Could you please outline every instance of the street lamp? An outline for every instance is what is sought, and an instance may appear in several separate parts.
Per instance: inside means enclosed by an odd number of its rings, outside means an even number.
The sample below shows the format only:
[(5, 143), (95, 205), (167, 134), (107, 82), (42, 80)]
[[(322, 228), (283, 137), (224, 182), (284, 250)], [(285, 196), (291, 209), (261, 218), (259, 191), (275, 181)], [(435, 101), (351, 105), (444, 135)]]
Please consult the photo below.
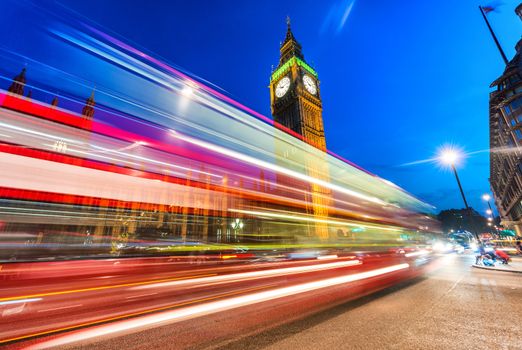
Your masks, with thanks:
[[(438, 158), (442, 163), (451, 167), (455, 176), (465, 207), (470, 219), (470, 222), (473, 226), (473, 217), (464, 193), (455, 165), (459, 160), (462, 157), (459, 151), (455, 149), (450, 147), (445, 147), (447, 148), (442, 149), (440, 153)], [(475, 231), (476, 240), (480, 240), (478, 235)]]
[(488, 194), (484, 194), (482, 197), (482, 199), (486, 201), (488, 205), (489, 209), (488, 215), (489, 214), (493, 215), (493, 211), (490, 203), (491, 196)]
[(243, 221), (241, 219), (237, 218), (233, 221), (232, 220), (231, 227), (233, 228), (234, 232), (234, 241), (238, 242), (237, 241), (237, 236), (239, 231), (243, 229), (244, 225)]
[[(487, 219), (490, 221), (493, 221), (493, 211), (490, 202), (491, 197), (488, 193), (482, 195), (482, 199), (486, 201), (488, 205), (489, 209), (485, 212), (491, 216)], [(497, 233), (498, 236), (498, 229), (495, 225), (495, 229)]]
[(457, 171), (455, 165), (457, 161), (462, 157), (457, 150), (450, 148), (446, 148), (441, 151), (439, 158), (442, 163), (450, 166), (454, 174), (459, 187), (460, 192), (464, 202), (466, 210), (470, 211), (469, 210), (469, 206), (464, 193), (462, 187)]

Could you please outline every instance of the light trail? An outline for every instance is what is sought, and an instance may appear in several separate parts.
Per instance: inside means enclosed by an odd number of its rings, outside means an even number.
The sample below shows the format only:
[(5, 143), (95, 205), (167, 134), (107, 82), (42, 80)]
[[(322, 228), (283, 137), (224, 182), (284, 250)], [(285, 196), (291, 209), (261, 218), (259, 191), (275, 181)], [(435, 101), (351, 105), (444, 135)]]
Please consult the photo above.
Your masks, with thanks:
[(353, 266), (362, 264), (359, 260), (349, 260), (349, 261), (293, 267), (250, 272), (221, 275), (211, 274), (207, 274), (195, 276), (179, 277), (137, 282), (112, 285), (86, 288), (71, 290), (59, 291), (20, 296), (4, 297), (0, 298), (0, 306), (2, 302), (12, 302), (20, 300), (27, 300), (36, 301), (42, 299), (28, 299), (31, 298), (39, 298), (43, 297), (95, 291), (125, 287), (134, 287), (130, 289), (146, 289), (150, 288), (178, 286), (190, 284), (200, 284), (216, 282), (233, 281), (241, 282), (247, 279), (274, 276), (280, 276), (289, 274), (304, 273)]
[(28, 297), (23, 297), (19, 299), (9, 299), (4, 298), (0, 299), (0, 305), (9, 305), (21, 303), (25, 303), (39, 301), (43, 299), (39, 298), (34, 298), (35, 296), (39, 296), (37, 295), (33, 295)]
[(48, 309), (40, 310), (37, 311), (38, 313), (49, 312), (62, 310), (74, 308), (83, 306), (83, 304), (76, 304), (74, 305), (69, 305), (61, 307), (52, 308)]
[[(133, 176), (63, 163), (6, 153), (0, 153), (0, 161), (3, 165), (0, 169), (0, 186), (10, 188), (68, 194), (82, 196), (113, 199), (132, 202), (136, 202), (171, 205), (182, 205), (188, 207), (198, 207), (195, 195), (224, 198), (226, 193), (164, 181), (152, 181), (146, 178)], [(211, 201), (199, 204), (199, 208), (220, 209), (218, 202)], [(194, 195), (187, 199), (182, 196), (187, 192)], [(24, 174), (24, 176), (13, 177), (13, 174)], [(60, 174), (59, 178), (55, 174)]]
[(369, 271), (311, 282), (259, 292), (174, 310), (116, 322), (76, 331), (70, 334), (63, 335), (49, 340), (45, 340), (40, 343), (28, 346), (24, 349), (31, 350), (37, 350), (66, 345), (77, 342), (128, 331), (134, 331), (148, 327), (153, 327), (161, 324), (172, 323), (220, 312), (294, 295), (340, 285), (395, 272), (409, 268), (409, 264), (403, 263)]
[(113, 150), (94, 145), (92, 147), (96, 148), (108, 153), (113, 153), (121, 155), (135, 159), (144, 160), (144, 161), (156, 164), (160, 164), (164, 166), (185, 170), (196, 173), (202, 174), (221, 179), (222, 176), (195, 169), (182, 166), (170, 163), (164, 162), (141, 156), (133, 154), (120, 152), (119, 150)]
[(408, 253), (405, 254), (406, 257), (413, 257), (426, 255), (430, 254), (430, 252), (426, 250), (420, 250), (420, 251)]
[(325, 219), (321, 219), (313, 217), (309, 217), (293, 215), (275, 213), (271, 212), (265, 212), (248, 210), (234, 209), (229, 209), (229, 211), (234, 212), (245, 214), (278, 218), (288, 219), (298, 221), (310, 222), (325, 223), (350, 226), (355, 227), (359, 227), (370, 228), (388, 231), (392, 231), (399, 232), (403, 230), (399, 228), (385, 227), (372, 225), (368, 225), (364, 223), (357, 223), (346, 221), (342, 221)]
[(230, 282), (228, 281), (240, 282), (251, 279), (255, 279), (265, 277), (282, 276), (286, 275), (306, 273), (338, 268), (354, 266), (362, 264), (359, 260), (349, 260), (349, 261), (303, 266), (292, 267), (288, 268), (272, 269), (242, 273), (222, 275), (183, 281), (176, 281), (152, 284), (150, 285), (135, 287), (131, 289), (145, 289), (161, 287), (168, 287), (184, 285), (196, 283), (196, 284), (200, 284), (220, 282)]
[(131, 287), (141, 285), (171, 281), (178, 280), (192, 279), (202, 277), (212, 276), (216, 274), (203, 274), (203, 275), (169, 278), (165, 279), (145, 281), (119, 284), (105, 286), (91, 287), (78, 289), (58, 291), (42, 293), (37, 293), (29, 295), (22, 296), (0, 297), (0, 304), (4, 302), (6, 303), (21, 302), (24, 300), (39, 301), (43, 297), (62, 295), (77, 293), (96, 291), (119, 288), (124, 287)]
[[(228, 296), (235, 295), (255, 290), (270, 288), (272, 286), (262, 286), (258, 287), (248, 288), (240, 291), (228, 292), (204, 298), (197, 299), (185, 302), (173, 304), (165, 306), (132, 313), (98, 320), (49, 330), (5, 339), (0, 339), (0, 344), (12, 342), (30, 338), (52, 334), (54, 333), (67, 331), (99, 324), (123, 319), (147, 314), (169, 309), (176, 307), (184, 306), (205, 301), (213, 300)], [(27, 350), (27, 347), (23, 348)]]
[(227, 156), (236, 159), (243, 161), (247, 163), (288, 175), (292, 177), (322, 186), (355, 197), (377, 204), (384, 205), (387, 203), (375, 197), (370, 196), (336, 185), (332, 183), (303, 174), (259, 159), (216, 145), (200, 140), (174, 132), (172, 135), (177, 138), (201, 147)]
[(0, 121), (0, 126), (5, 128), (8, 129), (14, 130), (18, 132), (32, 134), (42, 137), (46, 139), (51, 139), (59, 141), (64, 141), (75, 144), (83, 144), (83, 142), (76, 140), (46, 133), (41, 132), (34, 130), (29, 129), (8, 124), (1, 122)]

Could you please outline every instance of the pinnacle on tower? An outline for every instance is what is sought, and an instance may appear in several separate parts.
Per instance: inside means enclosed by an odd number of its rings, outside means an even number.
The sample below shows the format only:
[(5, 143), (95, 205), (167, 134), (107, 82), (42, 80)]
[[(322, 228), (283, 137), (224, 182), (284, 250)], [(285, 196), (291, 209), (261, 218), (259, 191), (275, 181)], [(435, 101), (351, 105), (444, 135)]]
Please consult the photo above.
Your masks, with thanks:
[(292, 57), (295, 56), (303, 60), (304, 60), (304, 56), (302, 53), (302, 48), (301, 46), (294, 36), (291, 28), (291, 24), (290, 17), (287, 17), (287, 30), (285, 38), (281, 46), (280, 51), (281, 55), (280, 60), (280, 65), (282, 64)]
[(289, 16), (288, 15), (286, 19), (287, 27), (287, 31), (284, 42), (282, 43), (284, 43), (290, 40), (295, 40), (295, 38), (291, 30), (291, 21)]
[(92, 119), (93, 116), (95, 111), (94, 108), (95, 104), (94, 95), (95, 89), (93, 89), (90, 96), (86, 101), (86, 103), (82, 110), (82, 115), (83, 115), (88, 119)]
[(26, 78), (25, 76), (26, 72), (26, 68), (24, 67), (19, 75), (18, 75), (14, 78), (12, 83), (8, 89), (9, 92), (23, 96), (24, 92), (24, 87), (26, 82)]

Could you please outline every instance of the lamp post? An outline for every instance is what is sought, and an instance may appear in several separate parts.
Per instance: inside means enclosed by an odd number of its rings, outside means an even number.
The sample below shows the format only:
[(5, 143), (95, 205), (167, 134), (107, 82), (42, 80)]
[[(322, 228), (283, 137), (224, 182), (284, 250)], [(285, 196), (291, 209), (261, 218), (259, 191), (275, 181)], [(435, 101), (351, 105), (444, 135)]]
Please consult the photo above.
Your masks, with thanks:
[(243, 229), (244, 225), (243, 221), (241, 219), (237, 218), (233, 221), (232, 220), (231, 227), (233, 228), (234, 232), (234, 241), (237, 242), (237, 236), (239, 231)]
[(489, 215), (490, 213), (493, 217), (493, 212), (490, 202), (491, 196), (488, 194), (484, 194), (482, 197), (482, 199), (486, 201), (488, 205), (490, 211)]
[(439, 158), (442, 162), (443, 163), (450, 166), (455, 176), (461, 195), (465, 205), (466, 210), (469, 210), (469, 206), (466, 198), (456, 169), (455, 164), (458, 160), (460, 157), (459, 153), (455, 150), (451, 149), (447, 149), (442, 151)]
[[(461, 156), (457, 150), (449, 148), (445, 148), (447, 149), (442, 150), (439, 156), (439, 159), (442, 163), (450, 166), (455, 176), (462, 198), (465, 205), (466, 211), (468, 213), (471, 225), (473, 226), (473, 219), (471, 211), (464, 193), (455, 165)], [(477, 240), (480, 241), (478, 234), (475, 231), (474, 234)]]
[[(490, 202), (491, 196), (487, 193), (482, 196), (482, 199), (486, 201), (488, 205), (489, 209), (488, 208), (487, 213), (491, 216), (487, 219), (490, 221), (493, 221), (494, 217), (492, 208)], [(499, 234), (498, 229), (496, 225), (494, 227), (497, 233), (498, 236)]]

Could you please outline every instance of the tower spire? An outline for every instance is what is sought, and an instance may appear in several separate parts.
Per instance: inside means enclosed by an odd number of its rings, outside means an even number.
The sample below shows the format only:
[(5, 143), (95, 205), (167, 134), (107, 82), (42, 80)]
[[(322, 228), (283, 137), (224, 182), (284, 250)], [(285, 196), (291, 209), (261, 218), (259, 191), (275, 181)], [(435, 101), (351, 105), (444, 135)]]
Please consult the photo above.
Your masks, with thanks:
[(9, 92), (23, 96), (24, 94), (24, 89), (26, 82), (26, 78), (25, 76), (26, 72), (26, 68), (24, 67), (21, 72), (20, 74), (19, 74), (14, 78), (12, 83), (8, 89)]
[(94, 109), (95, 103), (94, 97), (95, 89), (94, 87), (93, 89), (90, 96), (86, 101), (86, 103), (82, 110), (82, 115), (83, 115), (88, 119), (92, 119), (95, 111)]
[(293, 56), (297, 57), (304, 60), (304, 55), (302, 54), (302, 50), (301, 46), (294, 36), (291, 27), (291, 21), (288, 15), (286, 19), (287, 26), (287, 30), (284, 41), (282, 42), (280, 50), (281, 55), (280, 60), (280, 65), (281, 65)]

